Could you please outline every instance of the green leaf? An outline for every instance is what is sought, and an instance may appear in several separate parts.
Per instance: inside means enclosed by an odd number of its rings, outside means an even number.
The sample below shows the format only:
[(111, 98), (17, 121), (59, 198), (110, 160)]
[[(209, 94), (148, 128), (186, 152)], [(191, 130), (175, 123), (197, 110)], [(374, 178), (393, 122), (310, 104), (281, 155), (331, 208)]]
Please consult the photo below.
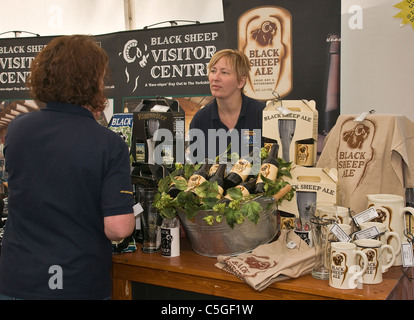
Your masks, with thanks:
[(211, 197), (217, 197), (218, 193), (219, 194), (217, 181), (216, 183), (212, 183), (208, 181), (205, 181), (193, 190), (198, 196), (202, 198)]
[(241, 209), (242, 214), (255, 224), (257, 224), (259, 220), (260, 215), (259, 217), (261, 210), (262, 212), (262, 207), (258, 202), (254, 201), (251, 201), (244, 204)]
[(184, 169), (184, 177), (188, 180), (197, 168), (198, 169), (201, 165), (199, 164), (195, 166), (191, 164), (185, 164)]
[(185, 212), (186, 210), (186, 215), (187, 219), (193, 219), (200, 209), (200, 206), (199, 206), (192, 204), (187, 204), (184, 206)]
[(238, 188), (229, 188), (227, 191), (228, 195), (234, 200), (238, 200), (242, 199), (243, 195), (241, 190)]
[(176, 214), (176, 209), (171, 207), (168, 207), (160, 211), (161, 215), (166, 218), (172, 219), (176, 216), (177, 212)]
[(288, 176), (286, 177), (292, 178), (291, 174), (291, 170), (293, 162), (287, 162), (283, 159), (282, 158), (278, 158), (277, 160), (278, 164), (278, 168), (277, 179), (284, 177), (282, 176)]
[(240, 214), (240, 212), (239, 211), (229, 210), (226, 214), (226, 220), (228, 224), (231, 228), (234, 228), (234, 226), (236, 223), (237, 225), (238, 217)]
[(158, 188), (159, 192), (167, 192), (170, 184), (171, 184), (171, 178), (168, 176), (166, 176), (166, 177), (159, 180), (158, 184)]
[(205, 204), (206, 209), (211, 209), (216, 205), (219, 200), (217, 197), (205, 197), (203, 200), (204, 206)]
[(183, 179), (176, 179), (173, 177), (171, 177), (171, 180), (179, 190), (183, 191), (187, 189), (187, 180)]

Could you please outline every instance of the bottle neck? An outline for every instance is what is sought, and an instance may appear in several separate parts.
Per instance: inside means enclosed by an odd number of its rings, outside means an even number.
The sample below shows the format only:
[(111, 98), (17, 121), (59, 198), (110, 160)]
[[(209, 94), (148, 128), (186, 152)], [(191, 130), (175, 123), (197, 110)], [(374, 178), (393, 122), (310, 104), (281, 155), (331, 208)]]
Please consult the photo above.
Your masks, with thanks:
[(251, 189), (252, 188), (256, 185), (256, 180), (258, 180), (254, 178), (249, 180), (248, 181), (243, 183), (243, 186), (247, 188), (247, 189)]
[(277, 143), (273, 143), (275, 144), (272, 144), (272, 146), (270, 150), (267, 158), (272, 158), (277, 159), (278, 156), (279, 146)]
[(226, 171), (227, 164), (220, 164), (214, 175), (214, 177), (224, 177), (225, 169)]
[(212, 164), (210, 164), (207, 162), (206, 162), (202, 164), (201, 167), (194, 173), (205, 172), (207, 173), (211, 165)]
[(326, 40), (327, 43), (329, 43), (329, 54), (339, 54), (340, 52), (340, 45), (341, 39), (339, 35), (337, 34), (329, 34), (327, 39)]

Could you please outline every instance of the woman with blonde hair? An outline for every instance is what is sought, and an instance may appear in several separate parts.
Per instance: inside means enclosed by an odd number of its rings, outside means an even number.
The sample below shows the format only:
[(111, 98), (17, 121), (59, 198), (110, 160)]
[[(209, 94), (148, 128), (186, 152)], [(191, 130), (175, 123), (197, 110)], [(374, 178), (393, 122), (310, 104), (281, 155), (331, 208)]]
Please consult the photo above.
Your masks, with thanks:
[[(232, 141), (232, 152), (236, 152), (243, 157), (243, 150), (251, 150), (253, 143), (259, 147), (263, 144), (261, 132), (262, 126), (262, 112), (265, 106), (264, 103), (246, 96), (243, 92), (244, 87), (249, 80), (250, 64), (248, 59), (241, 51), (229, 49), (224, 49), (214, 54), (208, 65), (208, 77), (211, 93), (215, 98), (212, 102), (201, 109), (195, 114), (190, 124), (190, 129), (198, 129), (202, 131), (205, 138), (203, 146), (198, 140), (197, 149), (197, 153), (204, 147), (206, 157), (211, 158), (210, 154), (216, 156), (225, 151), (230, 142)], [(218, 130), (223, 129), (219, 132), (226, 132), (225, 138), (227, 138), (224, 142), (223, 135), (218, 134), (214, 139), (209, 138), (209, 130)], [(236, 132), (238, 138), (235, 144), (231, 137)], [(190, 140), (195, 136), (190, 132)]]

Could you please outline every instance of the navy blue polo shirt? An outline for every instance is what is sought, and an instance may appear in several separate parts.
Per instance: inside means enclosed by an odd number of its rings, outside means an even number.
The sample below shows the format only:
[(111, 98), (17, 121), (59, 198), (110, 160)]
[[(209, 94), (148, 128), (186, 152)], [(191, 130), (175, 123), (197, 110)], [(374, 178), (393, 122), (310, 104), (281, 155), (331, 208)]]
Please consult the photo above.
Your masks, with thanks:
[[(231, 141), (231, 135), (234, 134), (238, 139), (238, 147), (233, 143), (231, 152), (237, 152), (239, 155), (244, 156), (242, 146), (243, 145), (251, 151), (251, 146), (256, 143), (260, 146), (263, 146), (262, 129), (262, 112), (265, 107), (264, 103), (242, 94), (242, 106), (238, 120), (234, 129), (229, 132), (229, 128), (221, 122), (218, 112), (218, 108), (216, 99), (197, 112), (194, 116), (190, 124), (190, 129), (196, 128), (201, 130), (205, 136), (204, 144), (200, 144), (200, 140), (196, 139), (190, 130), (190, 143), (192, 150), (197, 149), (194, 154), (198, 154), (200, 147), (205, 151), (205, 158), (213, 159), (218, 155), (224, 152)], [(216, 130), (220, 129), (225, 130), (221, 134), (219, 130), (217, 135), (213, 136), (215, 141), (211, 141), (208, 137), (210, 128)], [(220, 145), (219, 140), (226, 136), (225, 143)], [(208, 155), (213, 155), (213, 157)]]
[(112, 250), (111, 241), (104, 235), (104, 216), (133, 213), (133, 203), (128, 147), (120, 136), (97, 123), (90, 111), (78, 105), (59, 103), (48, 103), (45, 109), (16, 117), (9, 125), (5, 143), (5, 163), (9, 176), (8, 184), (9, 188), (9, 213), (2, 245), (0, 260), (0, 293), (25, 299), (100, 299), (111, 296), (111, 279), (110, 275)]

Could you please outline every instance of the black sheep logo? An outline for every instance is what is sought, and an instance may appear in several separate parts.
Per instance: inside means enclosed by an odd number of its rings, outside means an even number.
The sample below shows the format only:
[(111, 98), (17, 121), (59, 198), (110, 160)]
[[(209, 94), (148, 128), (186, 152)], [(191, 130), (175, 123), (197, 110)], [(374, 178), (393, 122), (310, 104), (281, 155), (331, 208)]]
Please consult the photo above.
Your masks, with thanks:
[(354, 149), (358, 148), (361, 149), (363, 143), (367, 138), (369, 134), (370, 130), (367, 126), (363, 124), (359, 124), (352, 130), (348, 131), (343, 134), (343, 140), (347, 143), (349, 148)]
[(251, 32), (252, 37), (259, 45), (263, 46), (267, 46), (272, 45), (273, 41), (273, 37), (274, 38), (276, 34), (277, 28), (276, 24), (270, 21), (266, 21), (264, 22), (263, 22), (260, 28), (256, 29)]
[(337, 256), (333, 256), (332, 261), (333, 259), (334, 264), (337, 266), (341, 266), (342, 262), (344, 261), (344, 257), (340, 254), (335, 255)]
[[(387, 218), (387, 213), (383, 210), (379, 208), (376, 208), (376, 211), (378, 215), (377, 217), (371, 220), (372, 221), (374, 222), (385, 223), (385, 222)], [(392, 212), (391, 209), (392, 208), (384, 207), (389, 211), (387, 212)]]
[[(342, 286), (346, 278), (346, 276), (348, 272), (348, 267), (346, 263), (346, 255), (343, 253), (337, 253), (334, 255), (332, 255), (332, 261), (335, 266), (343, 268), (341, 278), (342, 276), (342, 281), (340, 285)], [(330, 277), (334, 276), (333, 275), (332, 271), (330, 274)]]

